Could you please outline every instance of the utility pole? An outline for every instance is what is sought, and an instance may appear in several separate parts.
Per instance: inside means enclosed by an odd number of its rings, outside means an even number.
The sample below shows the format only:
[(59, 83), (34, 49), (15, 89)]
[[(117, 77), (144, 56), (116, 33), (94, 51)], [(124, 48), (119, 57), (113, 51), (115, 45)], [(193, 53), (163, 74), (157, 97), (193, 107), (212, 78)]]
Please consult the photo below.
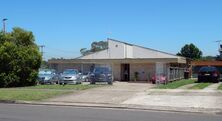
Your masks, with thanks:
[(45, 45), (39, 45), (40, 50), (43, 60), (44, 58), (43, 53), (44, 55), (44, 49)]
[(3, 33), (6, 33), (6, 22), (4, 22), (8, 20), (9, 19), (5, 18), (3, 20), (2, 18), (3, 26)]

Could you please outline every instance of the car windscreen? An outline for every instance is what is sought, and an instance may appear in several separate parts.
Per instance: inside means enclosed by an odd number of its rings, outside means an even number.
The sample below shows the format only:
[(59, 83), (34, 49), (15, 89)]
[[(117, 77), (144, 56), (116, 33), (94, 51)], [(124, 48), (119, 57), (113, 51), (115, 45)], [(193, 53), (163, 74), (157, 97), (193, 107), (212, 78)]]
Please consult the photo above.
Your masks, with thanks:
[(109, 71), (109, 69), (107, 68), (95, 68), (94, 72), (97, 73), (108, 73)]
[(216, 67), (202, 67), (202, 69), (201, 67), (199, 71), (202, 72), (208, 72), (217, 71)]
[(77, 74), (78, 73), (77, 70), (66, 70), (62, 73), (65, 74)]
[(50, 75), (54, 73), (51, 71), (39, 71), (39, 75)]

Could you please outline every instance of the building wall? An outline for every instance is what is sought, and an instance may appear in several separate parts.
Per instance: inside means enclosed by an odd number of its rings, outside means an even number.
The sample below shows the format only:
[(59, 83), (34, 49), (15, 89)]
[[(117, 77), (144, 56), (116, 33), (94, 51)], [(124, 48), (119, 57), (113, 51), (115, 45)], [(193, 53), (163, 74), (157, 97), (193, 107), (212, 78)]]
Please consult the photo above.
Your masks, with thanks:
[(113, 72), (114, 80), (116, 81), (120, 81), (121, 79), (121, 64), (113, 64), (113, 70), (112, 68)]
[(57, 64), (53, 64), (49, 65), (49, 68), (54, 69), (59, 73), (63, 72), (65, 69), (77, 69), (80, 71), (78, 72), (86, 73), (84, 72), (89, 72), (91, 67), (93, 64), (88, 64), (74, 63), (61, 63)]
[(123, 43), (118, 42), (114, 41), (110, 41), (110, 39), (108, 42), (109, 46), (108, 44), (109, 48), (109, 58), (115, 59), (118, 58), (118, 59), (125, 58), (125, 44)]
[(134, 81), (135, 73), (136, 72), (140, 73), (139, 74), (138, 77), (139, 75), (139, 80), (142, 81), (146, 81), (150, 80), (150, 79), (155, 73), (156, 68), (155, 63), (145, 63), (147, 64), (143, 63), (145, 64), (139, 63), (132, 63), (134, 64), (130, 64), (130, 80), (133, 81)]

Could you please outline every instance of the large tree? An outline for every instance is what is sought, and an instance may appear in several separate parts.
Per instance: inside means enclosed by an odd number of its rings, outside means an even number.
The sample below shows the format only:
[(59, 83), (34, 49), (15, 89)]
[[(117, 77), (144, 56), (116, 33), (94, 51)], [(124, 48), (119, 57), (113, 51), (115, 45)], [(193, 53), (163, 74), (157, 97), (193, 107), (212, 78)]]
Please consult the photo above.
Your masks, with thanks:
[(202, 57), (202, 53), (199, 48), (197, 48), (194, 44), (190, 43), (192, 44), (187, 44), (181, 48), (180, 52), (178, 53), (177, 54), (177, 55), (182, 56), (196, 60), (194, 59), (200, 59)]
[(80, 53), (83, 55), (86, 55), (91, 53), (96, 52), (107, 49), (108, 47), (108, 42), (106, 41), (100, 41), (98, 42), (92, 42), (91, 44), (91, 48), (89, 50), (86, 48), (84, 48), (80, 49)]
[(38, 74), (38, 70), (41, 64), (41, 59), (42, 61), (41, 55), (38, 49), (38, 47), (35, 43), (34, 35), (29, 31), (19, 28), (13, 28), (12, 32), (6, 33), (0, 32), (0, 87), (9, 87), (24, 86), (28, 86), (35, 85)]

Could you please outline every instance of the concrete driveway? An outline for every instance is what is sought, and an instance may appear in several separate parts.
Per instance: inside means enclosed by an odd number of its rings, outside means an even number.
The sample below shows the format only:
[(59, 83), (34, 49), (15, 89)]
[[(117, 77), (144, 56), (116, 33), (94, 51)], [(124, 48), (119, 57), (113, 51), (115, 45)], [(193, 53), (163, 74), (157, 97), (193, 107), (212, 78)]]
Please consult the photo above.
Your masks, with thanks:
[(114, 86), (106, 86), (92, 89), (86, 90), (80, 92), (55, 98), (47, 100), (47, 101), (54, 102), (73, 103), (88, 103), (111, 104), (120, 104), (125, 101), (135, 96), (139, 93), (144, 92), (154, 86), (154, 85), (146, 83), (134, 83), (120, 82), (116, 82), (112, 85)]

